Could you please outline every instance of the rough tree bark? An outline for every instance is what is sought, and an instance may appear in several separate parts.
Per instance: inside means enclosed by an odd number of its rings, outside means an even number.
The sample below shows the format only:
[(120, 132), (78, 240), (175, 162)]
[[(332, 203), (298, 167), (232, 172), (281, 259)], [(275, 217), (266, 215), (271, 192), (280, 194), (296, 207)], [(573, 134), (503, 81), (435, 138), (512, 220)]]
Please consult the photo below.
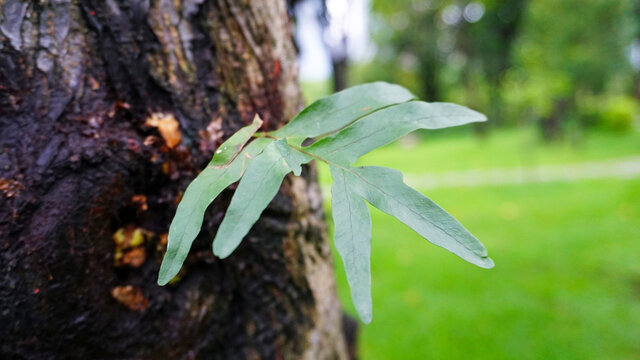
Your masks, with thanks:
[(285, 124), (301, 107), (292, 37), (285, 1), (263, 0), (0, 0), (0, 359), (303, 359), (346, 358), (340, 307), (335, 295), (332, 265), (321, 208), (321, 197), (312, 168), (307, 168), (302, 178), (287, 178), (281, 190), (239, 249), (225, 261), (212, 257), (210, 242), (233, 192), (227, 191), (208, 210), (202, 231), (177, 281), (166, 287), (156, 286), (156, 276), (165, 246), (167, 229), (182, 192), (223, 140), (260, 113), (268, 130)]

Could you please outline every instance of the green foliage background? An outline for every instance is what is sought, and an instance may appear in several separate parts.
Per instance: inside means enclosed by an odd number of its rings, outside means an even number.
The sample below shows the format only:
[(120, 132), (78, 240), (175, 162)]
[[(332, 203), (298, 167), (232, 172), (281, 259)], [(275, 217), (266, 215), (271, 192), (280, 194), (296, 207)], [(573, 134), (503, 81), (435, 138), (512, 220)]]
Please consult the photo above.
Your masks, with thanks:
[[(378, 51), (372, 62), (356, 65), (350, 75), (351, 83), (380, 80), (402, 84), (423, 98), (432, 101), (447, 101), (464, 104), (484, 113), (492, 120), (486, 127), (542, 122), (545, 118), (557, 117), (561, 131), (590, 128), (601, 121), (608, 130), (628, 131), (636, 120), (638, 109), (626, 107), (613, 121), (621, 124), (610, 126), (611, 114), (595, 114), (590, 105), (605, 107), (613, 101), (632, 98), (638, 85), (638, 75), (629, 63), (628, 56), (632, 42), (640, 38), (640, 8), (634, 0), (535, 0), (427, 1), (423, 0), (373, 1), (372, 7), (375, 41)], [(456, 23), (447, 23), (443, 20), (452, 6), (464, 12), (465, 7), (473, 3), (484, 7), (483, 18), (473, 23), (461, 15)], [(591, 115), (591, 122), (583, 122), (584, 111)]]

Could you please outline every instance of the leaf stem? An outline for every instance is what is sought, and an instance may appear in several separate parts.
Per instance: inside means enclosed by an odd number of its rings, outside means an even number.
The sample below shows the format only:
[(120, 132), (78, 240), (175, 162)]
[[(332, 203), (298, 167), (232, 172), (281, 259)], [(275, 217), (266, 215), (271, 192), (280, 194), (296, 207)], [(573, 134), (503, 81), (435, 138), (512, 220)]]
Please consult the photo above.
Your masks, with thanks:
[(328, 160), (317, 155), (306, 151), (296, 146), (289, 144), (288, 144), (290, 147), (296, 150), (301, 153), (313, 158), (324, 162), (330, 165), (332, 165), (340, 168), (346, 171), (352, 172), (353, 173), (349, 168), (345, 168), (345, 167), (341, 165)]
[[(349, 172), (359, 177), (360, 175), (352, 171), (349, 167), (345, 167), (339, 164), (333, 162), (315, 154), (308, 152), (297, 146), (288, 143), (286, 144), (295, 150), (312, 158), (316, 160), (322, 161), (326, 163), (337, 167)], [(259, 138), (268, 138), (276, 140), (280, 140), (283, 139), (272, 135), (268, 132), (256, 132), (252, 137)]]
[(253, 134), (252, 137), (257, 138), (268, 138), (276, 140), (276, 141), (282, 139), (277, 137), (276, 137), (267, 132), (257, 132)]

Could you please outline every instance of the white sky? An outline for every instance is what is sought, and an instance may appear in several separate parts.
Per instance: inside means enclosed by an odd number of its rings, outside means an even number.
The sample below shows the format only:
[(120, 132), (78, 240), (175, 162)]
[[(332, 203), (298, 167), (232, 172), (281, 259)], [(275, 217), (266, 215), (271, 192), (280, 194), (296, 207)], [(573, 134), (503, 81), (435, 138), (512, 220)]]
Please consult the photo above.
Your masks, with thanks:
[[(321, 9), (320, 0), (305, 0), (298, 5), (295, 10), (297, 19), (296, 38), (300, 51), (299, 59), (300, 65), (300, 78), (304, 81), (318, 81), (328, 78), (332, 73), (330, 56), (323, 41), (323, 37), (328, 35), (323, 34), (323, 30), (318, 20), (318, 15)], [(327, 0), (328, 5), (334, 5), (330, 7), (346, 13), (337, 15), (347, 32), (347, 52), (351, 61), (362, 61), (372, 57), (374, 50), (370, 37), (368, 24), (369, 0)], [(335, 22), (329, 26), (336, 26)]]

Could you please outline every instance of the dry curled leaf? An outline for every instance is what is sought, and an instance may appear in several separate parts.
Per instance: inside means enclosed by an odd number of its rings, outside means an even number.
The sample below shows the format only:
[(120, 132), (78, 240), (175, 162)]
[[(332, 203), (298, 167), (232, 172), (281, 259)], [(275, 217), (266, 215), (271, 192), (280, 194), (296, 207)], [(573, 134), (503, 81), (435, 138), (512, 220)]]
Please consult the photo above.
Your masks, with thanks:
[(23, 185), (17, 181), (10, 179), (6, 179), (2, 178), (1, 180), (0, 178), (0, 190), (4, 193), (7, 198), (11, 198), (19, 194), (19, 193), (23, 187)]
[(148, 305), (148, 299), (144, 297), (142, 292), (139, 288), (129, 285), (124, 286), (119, 286), (115, 287), (111, 290), (111, 294), (114, 299), (131, 310), (138, 311), (142, 311), (146, 309)]
[(144, 248), (139, 247), (131, 250), (123, 254), (122, 261), (122, 265), (127, 265), (133, 267), (139, 267), (143, 264), (146, 259), (146, 253)]
[(158, 113), (154, 113), (146, 120), (145, 125), (149, 126), (156, 127), (163, 138), (167, 146), (172, 149), (176, 147), (181, 141), (181, 134), (179, 128), (179, 123), (172, 114)]

